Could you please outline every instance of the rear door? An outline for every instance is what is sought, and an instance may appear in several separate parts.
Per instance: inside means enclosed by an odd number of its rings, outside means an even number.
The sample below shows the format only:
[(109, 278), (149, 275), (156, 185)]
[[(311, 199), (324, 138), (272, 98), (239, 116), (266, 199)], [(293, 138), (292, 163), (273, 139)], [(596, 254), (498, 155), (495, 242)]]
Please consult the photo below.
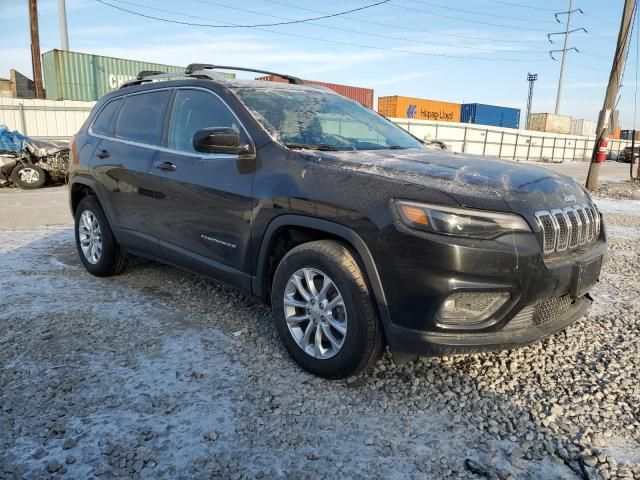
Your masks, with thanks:
[(157, 235), (168, 259), (172, 262), (203, 273), (212, 273), (229, 283), (247, 287), (249, 281), (250, 255), (249, 244), (251, 229), (251, 193), (255, 159), (240, 158), (237, 154), (206, 154), (195, 151), (192, 144), (193, 136), (198, 130), (209, 127), (231, 127), (240, 133), (242, 143), (252, 142), (238, 119), (219, 96), (207, 89), (191, 87), (176, 88), (168, 121), (165, 146), (154, 161), (151, 170), (154, 177), (153, 188), (159, 195), (156, 205), (161, 211), (162, 221), (157, 224)]
[(155, 236), (154, 220), (157, 192), (152, 190), (150, 170), (161, 144), (165, 118), (168, 104), (172, 93), (171, 89), (161, 89), (132, 94), (121, 98), (113, 133), (99, 131), (99, 123), (102, 112), (108, 113), (109, 103), (105, 105), (92, 126), (92, 134), (100, 136), (101, 140), (96, 149), (93, 162), (94, 172), (106, 189), (107, 198), (112, 214), (112, 222), (120, 241), (127, 246), (141, 250), (148, 249), (150, 240)]

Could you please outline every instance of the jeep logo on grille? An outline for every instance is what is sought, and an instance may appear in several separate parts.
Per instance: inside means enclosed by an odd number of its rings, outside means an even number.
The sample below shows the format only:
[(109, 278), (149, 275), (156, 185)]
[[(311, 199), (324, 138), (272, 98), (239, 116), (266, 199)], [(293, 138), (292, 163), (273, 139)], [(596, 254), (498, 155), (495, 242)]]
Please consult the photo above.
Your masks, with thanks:
[(563, 194), (563, 198), (565, 202), (574, 202), (576, 201), (576, 197), (573, 195), (571, 195)]

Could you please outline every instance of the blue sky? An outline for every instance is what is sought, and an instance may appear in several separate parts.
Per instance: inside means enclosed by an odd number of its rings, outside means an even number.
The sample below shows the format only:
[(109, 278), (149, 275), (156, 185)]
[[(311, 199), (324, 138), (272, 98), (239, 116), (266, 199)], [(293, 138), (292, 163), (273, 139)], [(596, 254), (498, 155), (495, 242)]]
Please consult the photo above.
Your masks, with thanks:
[[(526, 74), (531, 71), (539, 74), (534, 100), (534, 112), (553, 112), (560, 63), (550, 60), (548, 48), (561, 48), (559, 35), (554, 46), (549, 44), (545, 33), (563, 31), (563, 26), (555, 22), (552, 10), (567, 10), (568, 1), (552, 0), (396, 0), (345, 16), (292, 25), (264, 27), (260, 29), (191, 27), (138, 17), (103, 5), (94, 0), (67, 0), (70, 49), (77, 51), (178, 65), (200, 62), (251, 66), (294, 74), (305, 78), (374, 88), (376, 96), (403, 95), (457, 102), (478, 102), (525, 108), (527, 91)], [(569, 52), (561, 114), (595, 120), (602, 104), (624, 0), (574, 0), (574, 6), (583, 9), (586, 15), (575, 15), (573, 24), (586, 27), (590, 34), (574, 33), (569, 42), (582, 53)], [(121, 7), (151, 15), (180, 21), (213, 24), (260, 24), (319, 16), (323, 12), (333, 13), (363, 6), (376, 0), (180, 0), (104, 0)], [(7, 76), (11, 67), (31, 76), (26, 0), (0, 0), (1, 31), (0, 76)], [(42, 53), (60, 46), (56, 0), (39, 0)], [(623, 128), (633, 128), (635, 79), (637, 55), (634, 38), (619, 106)], [(530, 5), (536, 8), (519, 7), (510, 4)]]

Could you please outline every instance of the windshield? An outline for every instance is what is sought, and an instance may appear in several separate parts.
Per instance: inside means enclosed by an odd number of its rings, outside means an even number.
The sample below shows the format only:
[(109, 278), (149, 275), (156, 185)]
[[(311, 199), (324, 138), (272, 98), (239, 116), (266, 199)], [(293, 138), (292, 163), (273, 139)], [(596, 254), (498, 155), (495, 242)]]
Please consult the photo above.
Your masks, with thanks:
[(291, 148), (306, 148), (343, 151), (420, 148), (424, 145), (420, 142), (396, 125), (357, 103), (335, 94), (305, 90), (297, 90), (254, 88), (242, 88), (235, 91), (246, 106), (255, 113), (257, 117), (269, 131), (276, 133), (282, 143)]

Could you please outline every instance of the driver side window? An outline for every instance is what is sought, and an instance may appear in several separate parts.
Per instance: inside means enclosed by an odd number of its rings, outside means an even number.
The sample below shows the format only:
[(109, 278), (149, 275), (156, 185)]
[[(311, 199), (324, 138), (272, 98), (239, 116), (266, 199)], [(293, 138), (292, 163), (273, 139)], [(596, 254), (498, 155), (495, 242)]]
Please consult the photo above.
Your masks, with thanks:
[(197, 153), (192, 144), (194, 134), (199, 130), (210, 127), (223, 127), (232, 128), (240, 133), (241, 129), (238, 122), (224, 103), (211, 93), (202, 90), (180, 89), (176, 92), (168, 135), (167, 148), (190, 153)]

